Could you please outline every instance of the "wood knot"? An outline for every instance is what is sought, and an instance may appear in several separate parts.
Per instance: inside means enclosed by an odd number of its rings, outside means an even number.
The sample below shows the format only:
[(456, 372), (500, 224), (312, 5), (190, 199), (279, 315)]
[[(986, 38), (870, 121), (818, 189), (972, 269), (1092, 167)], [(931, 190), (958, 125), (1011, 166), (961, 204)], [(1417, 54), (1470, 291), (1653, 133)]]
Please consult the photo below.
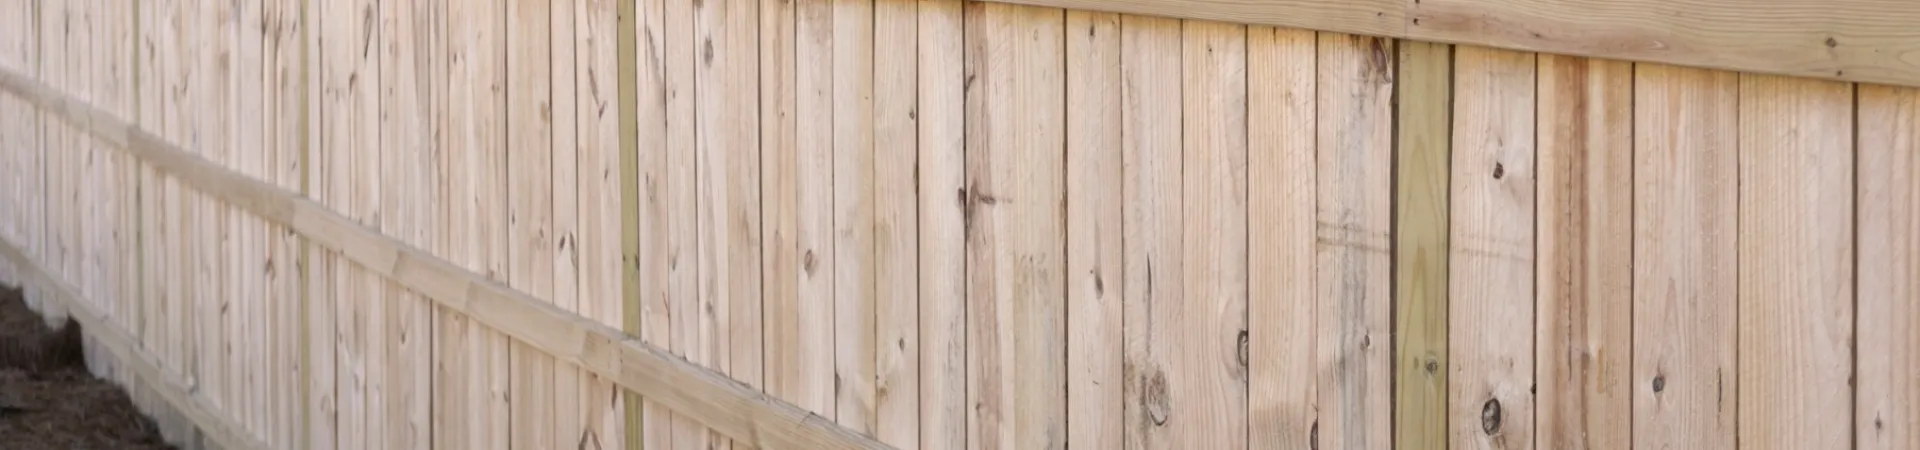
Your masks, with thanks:
[(1483, 432), (1489, 435), (1493, 435), (1498, 432), (1502, 424), (1502, 410), (1500, 402), (1496, 399), (1489, 399), (1483, 405), (1481, 416)]
[(1504, 174), (1504, 166), (1500, 163), (1496, 163), (1494, 167), (1492, 175), (1494, 179), (1498, 180), (1503, 178)]
[(1437, 375), (1439, 368), (1438, 364), (1436, 359), (1429, 357), (1424, 365), (1425, 371), (1430, 375)]
[(1154, 370), (1152, 374), (1143, 380), (1144, 387), (1141, 402), (1147, 417), (1154, 426), (1164, 426), (1169, 419), (1169, 404), (1167, 383), (1163, 371)]
[(1652, 381), (1652, 386), (1653, 392), (1658, 393), (1663, 392), (1665, 385), (1664, 376), (1660, 375), (1656, 375)]

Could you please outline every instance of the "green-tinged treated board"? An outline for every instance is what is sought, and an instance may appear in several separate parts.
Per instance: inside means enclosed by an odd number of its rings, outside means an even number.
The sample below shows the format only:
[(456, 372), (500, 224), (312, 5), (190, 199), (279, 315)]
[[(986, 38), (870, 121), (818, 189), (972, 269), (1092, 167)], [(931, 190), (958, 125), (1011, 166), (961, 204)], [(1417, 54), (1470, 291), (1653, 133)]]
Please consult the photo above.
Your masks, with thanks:
[(1453, 47), (1445, 44), (1399, 42), (1396, 85), (1399, 105), (1397, 111), (1398, 138), (1395, 149), (1394, 238), (1395, 330), (1394, 349), (1394, 441), (1406, 448), (1446, 449), (1449, 360), (1448, 345), (1449, 208), (1453, 89)]
[(1920, 305), (1911, 300), (1920, 297), (1920, 90), (1864, 85), (1857, 87), (1858, 153), (1857, 242), (1874, 244), (1858, 247), (1857, 348), (1858, 386), (1854, 393), (1854, 438), (1858, 448), (1878, 450), (1920, 447), (1920, 390), (1907, 380), (1920, 371)]
[(1168, 372), (1180, 370), (1174, 359), (1182, 349), (1176, 344), (1176, 335), (1153, 325), (1163, 318), (1170, 317), (1184, 298), (1184, 243), (1181, 105), (1181, 22), (1170, 19), (1130, 15), (1122, 17), (1121, 30), (1122, 73), (1123, 229), (1124, 290), (1123, 295), (1123, 347), (1124, 444), (1128, 450), (1174, 448), (1171, 430), (1164, 428), (1169, 421)]
[[(381, 148), (378, 171), (363, 175), (374, 176), (381, 187), (376, 223), (384, 234), (421, 248), (431, 248), (431, 232), (445, 228), (429, 206), (446, 203), (435, 199), (442, 174), (434, 169), (436, 156), (441, 150), (435, 136), (440, 133), (438, 116), (444, 113), (437, 88), (447, 76), (444, 53), (444, 36), (434, 32), (440, 28), (440, 9), (432, 2), (381, 2), (378, 50), (380, 90)], [(429, 301), (393, 282), (383, 282), (386, 302), (375, 307), (383, 309), (385, 321), (373, 325), (382, 328), (387, 341), (370, 356), (385, 361), (385, 404), (372, 406), (383, 409), (386, 434), (369, 437), (380, 440), (377, 446), (390, 449), (425, 449), (433, 446), (430, 418), (434, 353), (431, 347), (432, 307)]]
[(1534, 356), (1531, 346), (1518, 344), (1531, 341), (1534, 329), (1536, 149), (1533, 138), (1535, 54), (1460, 46), (1455, 56), (1455, 95), (1450, 177), (1449, 346), (1450, 368), (1448, 406), (1449, 440), (1453, 448), (1490, 449), (1532, 448), (1534, 438)]
[[(646, 338), (641, 310), (643, 294), (642, 272), (648, 265), (641, 250), (644, 227), (648, 225), (641, 217), (641, 204), (647, 201), (642, 190), (639, 141), (641, 126), (641, 67), (639, 34), (642, 10), (638, 9), (637, 1), (617, 1), (614, 45), (616, 101), (617, 157), (618, 168), (612, 172), (618, 177), (618, 195), (605, 194), (619, 203), (618, 233), (620, 237), (619, 310), (620, 329), (627, 335)], [(603, 432), (599, 449), (641, 450), (645, 443), (645, 400), (632, 390), (618, 393), (622, 417), (616, 425), (621, 433), (615, 437)], [(608, 92), (600, 90), (596, 92), (603, 101)], [(596, 90), (605, 84), (587, 85)], [(603, 70), (597, 76), (604, 77), (609, 75)]]
[[(761, 229), (760, 164), (758, 128), (758, 76), (757, 5), (752, 2), (696, 2), (696, 34), (702, 50), (696, 66), (697, 155), (699, 256), (699, 328), (696, 347), (688, 349), (689, 361), (713, 368), (753, 387), (760, 384)], [(690, 444), (677, 438), (675, 444), (727, 449), (732, 444), (716, 433), (703, 430), (710, 444)]]
[[(550, 3), (543, 0), (508, 0), (505, 30), (506, 110), (507, 212), (508, 286), (552, 304), (556, 298), (555, 263), (558, 237), (554, 235), (554, 203), (566, 195), (555, 193), (552, 170), (556, 165), (553, 148), (554, 130), (552, 12)], [(512, 448), (540, 448), (555, 442), (555, 365), (551, 357), (518, 340), (509, 342), (509, 404), (509, 434)]]
[(1552, 55), (1538, 56), (1536, 129), (1538, 150), (1536, 298), (1537, 447), (1561, 449), (1609, 449), (1629, 447), (1631, 436), (1630, 376), (1632, 299), (1632, 63)]
[[(679, 269), (682, 238), (687, 227), (681, 223), (693, 217), (686, 213), (670, 214), (691, 193), (686, 184), (668, 165), (670, 156), (677, 148), (668, 148), (669, 125), (684, 125), (669, 117), (675, 92), (668, 78), (666, 0), (643, 0), (638, 3), (637, 60), (637, 170), (640, 177), (638, 215), (639, 300), (640, 306), (638, 327), (642, 340), (659, 348), (671, 348), (674, 341), (672, 315), (675, 310), (674, 295), (685, 283)], [(673, 441), (673, 414), (658, 403), (643, 401), (638, 447), (649, 449), (670, 449)]]
[(1186, 278), (1182, 294), (1185, 300), (1165, 322), (1179, 351), (1171, 355), (1175, 365), (1168, 371), (1169, 429), (1176, 448), (1238, 448), (1246, 446), (1247, 270), (1247, 142), (1246, 31), (1243, 25), (1192, 21), (1184, 24), (1182, 38), (1183, 78), (1183, 211)]
[[(579, 229), (577, 250), (579, 257), (579, 312), (584, 316), (608, 327), (623, 327), (626, 300), (624, 281), (629, 236), (638, 228), (623, 228), (626, 219), (628, 192), (624, 183), (632, 177), (622, 164), (628, 160), (622, 131), (632, 113), (627, 77), (633, 74), (622, 70), (621, 62), (631, 62), (620, 50), (633, 43), (619, 31), (634, 2), (609, 0), (578, 0), (574, 2), (576, 54), (575, 64), (578, 158)], [(582, 372), (579, 399), (582, 429), (571, 437), (574, 448), (616, 450), (625, 446), (628, 403), (607, 377)], [(638, 330), (622, 330), (637, 336)]]
[(874, 250), (875, 202), (878, 195), (875, 189), (874, 104), (873, 28), (873, 0), (832, 0), (832, 174), (833, 253), (834, 341), (836, 420), (841, 426), (863, 434), (872, 434), (877, 426), (875, 414), (876, 264)]
[(1730, 448), (1734, 447), (1735, 376), (1736, 220), (1737, 192), (1737, 74), (1652, 64), (1636, 64), (1634, 114), (1633, 337), (1633, 446), (1637, 448)]
[(1064, 447), (1066, 365), (1065, 361), (1064, 210), (1065, 103), (1064, 12), (1058, 9), (979, 3), (967, 5), (967, 75), (972, 81), (967, 93), (967, 118), (968, 344), (969, 448), (981, 449)]
[(917, 175), (917, 44), (918, 0), (878, 0), (874, 1), (873, 110), (873, 254), (875, 334), (874, 347), (874, 437), (899, 448), (918, 447), (919, 375), (920, 354), (919, 335)]
[(1738, 298), (1738, 441), (1744, 449), (1845, 448), (1853, 443), (1855, 308), (1855, 195), (1854, 89), (1850, 83), (1743, 74), (1739, 84)]
[(1390, 443), (1391, 361), (1390, 237), (1392, 188), (1393, 76), (1394, 42), (1387, 39), (1330, 33), (1320, 33), (1317, 93), (1316, 207), (1315, 350), (1317, 445), (1321, 448), (1384, 448)]
[(1123, 443), (1122, 350), (1122, 296), (1125, 291), (1122, 275), (1122, 189), (1120, 15), (1068, 10), (1066, 19), (1067, 91), (1066, 231), (1067, 263), (1067, 442), (1076, 447), (1118, 449)]
[(931, 450), (959, 450), (967, 444), (966, 347), (966, 288), (965, 213), (968, 199), (965, 193), (965, 166), (963, 3), (959, 0), (918, 0), (917, 100), (918, 128), (918, 254), (919, 342), (920, 353), (918, 413), (919, 441), (914, 447)]
[(1248, 447), (1256, 449), (1284, 449), (1312, 445), (1316, 395), (1314, 366), (1295, 362), (1313, 360), (1314, 351), (1316, 176), (1316, 119), (1317, 34), (1311, 31), (1255, 26), (1248, 27), (1248, 226), (1248, 315)]

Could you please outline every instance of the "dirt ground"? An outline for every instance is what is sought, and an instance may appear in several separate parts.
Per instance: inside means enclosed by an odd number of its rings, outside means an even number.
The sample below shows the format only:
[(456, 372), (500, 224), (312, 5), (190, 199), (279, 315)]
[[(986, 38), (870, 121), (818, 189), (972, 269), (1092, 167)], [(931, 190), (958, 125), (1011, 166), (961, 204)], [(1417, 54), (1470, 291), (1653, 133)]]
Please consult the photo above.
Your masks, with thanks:
[(174, 449), (163, 442), (153, 421), (139, 413), (126, 393), (110, 382), (89, 375), (80, 357), (77, 329), (66, 333), (57, 333), (45, 325), (45, 321), (27, 307), (17, 287), (0, 285), (0, 448), (24, 450), (63, 449)]

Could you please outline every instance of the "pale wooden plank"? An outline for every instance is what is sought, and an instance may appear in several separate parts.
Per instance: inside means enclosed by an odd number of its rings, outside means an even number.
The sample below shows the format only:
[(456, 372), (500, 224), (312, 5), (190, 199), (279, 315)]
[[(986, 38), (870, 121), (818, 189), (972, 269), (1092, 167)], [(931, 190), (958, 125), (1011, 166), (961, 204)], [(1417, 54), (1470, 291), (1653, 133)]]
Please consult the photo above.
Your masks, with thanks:
[[(552, 304), (556, 298), (555, 261), (557, 236), (553, 235), (556, 194), (553, 179), (554, 119), (551, 4), (547, 1), (509, 0), (506, 19), (506, 124), (508, 196), (508, 285)], [(511, 446), (515, 448), (540, 448), (554, 443), (555, 366), (551, 357), (518, 340), (509, 343), (510, 380), (509, 395), (512, 410), (509, 416)]]
[(1313, 360), (1315, 207), (1317, 182), (1315, 170), (1317, 107), (1316, 87), (1317, 35), (1312, 31), (1253, 26), (1247, 30), (1248, 214), (1247, 224), (1248, 264), (1247, 346), (1248, 388), (1247, 420), (1249, 448), (1262, 449), (1294, 448), (1311, 445), (1315, 420), (1315, 375), (1312, 365), (1301, 363)]
[[(262, 378), (271, 370), (274, 360), (265, 354), (274, 337), (265, 327), (266, 311), (275, 299), (269, 297), (265, 267), (269, 257), (264, 240), (269, 231), (265, 222), (250, 214), (235, 214), (231, 236), (234, 244), (227, 250), (234, 269), (230, 273), (231, 303), (236, 314), (229, 314), (228, 324), (236, 328), (225, 345), (233, 349), (229, 377), (235, 381), (239, 406), (229, 412), (247, 432), (271, 442), (270, 417), (263, 403), (267, 396)], [(237, 28), (234, 33), (233, 108), (231, 112), (233, 157), (228, 166), (248, 175), (265, 180), (274, 179), (266, 171), (266, 132), (271, 120), (266, 109), (268, 82), (265, 78), (266, 4), (238, 4), (237, 23), (257, 25)]]
[(799, 282), (798, 349), (799, 375), (793, 396), (796, 404), (825, 418), (837, 417), (836, 367), (836, 312), (835, 281), (837, 250), (835, 231), (835, 140), (833, 116), (836, 98), (833, 66), (834, 6), (829, 0), (799, 0), (795, 6), (796, 118), (796, 144), (799, 161), (796, 207), (798, 212), (799, 260), (802, 276)]
[(1411, 448), (1445, 448), (1449, 367), (1448, 340), (1448, 239), (1453, 86), (1453, 49), (1450, 45), (1415, 42), (1398, 42), (1397, 92), (1394, 211), (1395, 355), (1393, 440)]
[(997, 4), (975, 4), (968, 11), (968, 77), (974, 81), (967, 93), (968, 256), (968, 316), (969, 402), (975, 406), (968, 422), (970, 448), (1041, 448), (1065, 446), (1065, 361), (1064, 210), (1064, 15), (1061, 10)]
[(1537, 447), (1593, 450), (1630, 447), (1632, 286), (1632, 63), (1541, 54), (1538, 61), (1537, 143), (1538, 147), (1536, 306)]
[(1123, 305), (1123, 394), (1126, 407), (1124, 446), (1129, 449), (1172, 448), (1169, 412), (1167, 371), (1179, 370), (1174, 359), (1180, 350), (1175, 335), (1169, 335), (1153, 324), (1173, 314), (1184, 301), (1184, 243), (1181, 111), (1182, 107), (1180, 21), (1162, 18), (1128, 15), (1122, 17), (1121, 32), (1122, 87), (1123, 209), (1124, 282)]
[[(184, 218), (193, 232), (189, 240), (194, 285), (186, 298), (195, 307), (194, 326), (198, 339), (194, 353), (196, 385), (202, 387), (199, 392), (218, 408), (232, 411), (238, 402), (234, 390), (238, 384), (230, 370), (234, 357), (231, 342), (235, 325), (231, 320), (239, 314), (232, 308), (235, 298), (231, 282), (234, 244), (229, 233), (235, 228), (236, 216), (232, 208), (196, 191)], [(231, 62), (234, 43), (232, 36), (236, 25), (232, 3), (213, 2), (196, 5), (182, 26), (191, 36), (192, 50), (179, 56), (192, 60), (187, 77), (190, 83), (186, 95), (193, 109), (191, 132), (185, 141), (203, 157), (232, 168), (232, 91), (234, 74)]]
[(769, 395), (805, 406), (802, 365), (807, 356), (801, 337), (803, 305), (800, 290), (806, 249), (801, 245), (799, 198), (803, 181), (798, 151), (796, 102), (799, 95), (796, 74), (795, 1), (763, 0), (760, 6), (759, 34), (760, 128), (761, 197), (762, 287), (765, 353), (763, 387)]
[(1763, 7), (1739, 0), (1693, 0), (1689, 2), (1581, 0), (1426, 0), (1408, 3), (1406, 38), (1494, 46), (1503, 48), (1832, 79), (1909, 84), (1920, 83), (1920, 65), (1901, 56), (1920, 51), (1920, 32), (1909, 25), (1920, 19), (1920, 5), (1897, 0), (1788, 0), (1767, 2)]
[(1122, 355), (1122, 310), (1119, 298), (1124, 292), (1122, 272), (1122, 172), (1119, 14), (1070, 11), (1066, 12), (1067, 98), (1066, 213), (1067, 359), (1067, 441), (1072, 445), (1093, 448), (1119, 448), (1123, 441)]
[[(268, 22), (263, 60), (268, 64), (262, 75), (266, 80), (266, 109), (269, 115), (266, 142), (268, 149), (265, 169), (281, 187), (306, 193), (308, 121), (308, 78), (313, 72), (306, 45), (309, 22), (301, 3), (291, 0), (269, 2), (263, 15)], [(307, 391), (302, 379), (310, 368), (303, 364), (304, 343), (303, 324), (304, 305), (311, 304), (305, 294), (305, 276), (299, 269), (307, 265), (304, 242), (284, 226), (268, 225), (267, 234), (269, 291), (272, 332), (278, 341), (274, 347), (275, 375), (272, 387), (275, 438), (269, 444), (280, 447), (296, 447), (304, 444), (305, 418), (301, 408)]]
[[(699, 274), (698, 345), (688, 350), (688, 359), (753, 386), (759, 385), (759, 311), (761, 298), (759, 194), (758, 79), (757, 5), (751, 2), (700, 2), (695, 5), (697, 39), (702, 51), (695, 69), (698, 168)], [(727, 449), (732, 444), (716, 432), (701, 430), (706, 439), (681, 440), (676, 435), (676, 446)], [(736, 360), (746, 364), (732, 366)]]
[(1850, 83), (1743, 74), (1739, 86), (1739, 172), (1738, 355), (1738, 442), (1745, 448), (1830, 448), (1852, 446), (1854, 362), (1855, 243), (1854, 90)]
[(1651, 64), (1637, 64), (1634, 104), (1634, 241), (1633, 368), (1634, 448), (1730, 448), (1734, 446), (1735, 376), (1735, 225), (1736, 188), (1737, 78), (1734, 74)]
[(1399, 35), (1405, 30), (1404, 15), (1406, 8), (1400, 0), (1218, 0), (1203, 2), (1172, 0), (993, 0), (1023, 4), (1132, 14), (1322, 30), (1371, 35)]
[(1328, 33), (1319, 34), (1316, 181), (1316, 288), (1318, 301), (1315, 306), (1317, 445), (1323, 448), (1380, 448), (1389, 444), (1391, 411), (1390, 358), (1390, 243), (1392, 186), (1391, 171), (1393, 121), (1391, 61), (1395, 53), (1393, 40)]
[[(333, 282), (337, 256), (303, 244), (300, 263), (304, 297), (308, 300), (300, 307), (303, 327), (300, 346), (302, 373), (301, 445), (307, 449), (330, 450), (338, 448), (338, 416), (339, 400), (334, 389), (337, 377)], [(333, 53), (322, 37), (333, 30), (332, 17), (316, 2), (305, 2), (300, 9), (304, 29), (300, 41), (303, 59), (312, 63), (310, 70), (302, 71), (303, 84), (301, 114), (305, 117), (300, 144), (317, 151), (307, 153), (301, 170), (305, 182), (301, 193), (319, 202), (329, 201), (334, 195), (332, 152), (321, 152), (329, 142), (325, 106), (329, 103), (333, 76), (325, 64)], [(151, 55), (143, 53), (148, 50), (156, 25), (153, 8), (142, 8), (143, 17), (137, 27), (144, 36), (136, 47), (136, 98), (141, 114), (140, 127), (152, 129), (159, 111), (155, 103), (164, 98), (153, 91), (164, 87), (157, 82)], [(153, 195), (159, 183), (152, 183), (159, 172), (144, 167), (141, 204), (142, 214), (154, 215), (161, 196)], [(156, 244), (155, 227), (146, 224), (141, 237), (143, 258), (160, 249)], [(151, 275), (143, 277), (143, 291), (157, 291)], [(142, 313), (158, 315), (156, 305), (147, 304)], [(151, 342), (156, 335), (142, 336), (144, 342)], [(152, 272), (154, 265), (149, 264), (142, 270)]]
[[(630, 247), (625, 222), (627, 201), (633, 191), (624, 184), (634, 175), (626, 169), (623, 127), (632, 116), (630, 66), (622, 70), (621, 62), (632, 63), (620, 50), (631, 51), (631, 34), (621, 35), (622, 26), (631, 26), (632, 3), (607, 0), (583, 0), (574, 2), (576, 55), (575, 88), (579, 152), (578, 157), (579, 232), (577, 249), (580, 260), (579, 314), (609, 327), (623, 327), (627, 298), (623, 282), (626, 252)], [(583, 372), (580, 399), (583, 429), (570, 446), (600, 449), (618, 449), (626, 444), (627, 400), (606, 377)], [(635, 336), (639, 330), (622, 330)]]
[(1175, 446), (1199, 448), (1237, 448), (1246, 446), (1246, 404), (1247, 202), (1246, 31), (1243, 25), (1190, 21), (1183, 26), (1183, 168), (1184, 266), (1188, 269), (1183, 295), (1186, 300), (1169, 319), (1176, 343), (1184, 349), (1172, 355), (1175, 365), (1169, 376), (1170, 418), (1168, 422)]
[(1859, 449), (1920, 448), (1920, 390), (1907, 381), (1920, 369), (1920, 307), (1911, 300), (1920, 297), (1920, 233), (1920, 183), (1920, 133), (1915, 133), (1920, 120), (1920, 91), (1865, 85), (1857, 86), (1858, 154), (1857, 242), (1870, 244), (1858, 247), (1857, 389), (1854, 394), (1854, 437)]
[(965, 99), (962, 1), (956, 0), (918, 0), (917, 42), (918, 112), (918, 251), (920, 315), (919, 419), (919, 449), (954, 450), (966, 447), (966, 320), (965, 215)]
[(788, 403), (772, 400), (719, 374), (698, 367), (653, 346), (632, 339), (617, 330), (557, 308), (525, 292), (518, 291), (391, 238), (303, 196), (217, 166), (169, 142), (74, 99), (57, 94), (43, 84), (0, 69), (0, 91), (23, 93), (37, 106), (54, 105), (55, 119), (86, 126), (86, 130), (184, 183), (185, 187), (216, 196), (219, 200), (276, 223), (288, 225), (320, 247), (339, 252), (349, 260), (378, 275), (399, 282), (564, 363), (577, 364), (596, 373), (617, 376), (619, 384), (655, 398), (664, 405), (732, 437), (762, 448), (886, 449), (883, 444), (819, 420), (818, 416)]
[[(579, 176), (578, 117), (575, 11), (580, 0), (550, 0), (548, 16), (549, 68), (550, 148), (551, 229), (553, 301), (560, 309), (578, 314), (583, 312), (580, 308), (580, 196), (577, 188)], [(555, 363), (551, 375), (551, 431), (548, 442), (540, 445), (549, 448), (577, 448), (585, 432), (582, 415), (586, 407), (580, 403), (580, 393), (584, 380), (578, 367)]]
[[(494, 0), (464, 4), (447, 3), (446, 60), (448, 73), (443, 154), (450, 176), (447, 181), (452, 196), (446, 205), (448, 260), (497, 281), (506, 278), (505, 187), (500, 185), (504, 171), (506, 119), (505, 114), (504, 67), (506, 31), (504, 27), (505, 1)], [(436, 446), (451, 448), (507, 448), (509, 406), (503, 388), (508, 374), (495, 368), (506, 351), (501, 335), (448, 308), (439, 308), (435, 316), (441, 331), (433, 353), (441, 366), (433, 380), (435, 406), (441, 421), (434, 426)]]
[(1459, 47), (1455, 56), (1454, 116), (1450, 181), (1449, 358), (1453, 372), (1449, 378), (1449, 442), (1456, 448), (1531, 448), (1534, 438), (1534, 360), (1531, 347), (1518, 344), (1531, 341), (1534, 321), (1535, 196), (1534, 89), (1535, 55), (1475, 47)]
[(876, 430), (874, 387), (876, 335), (874, 234), (875, 216), (874, 131), (873, 0), (832, 0), (832, 99), (833, 151), (832, 170), (834, 253), (833, 272), (836, 422), (858, 433), (871, 434)]
[[(320, 109), (323, 137), (316, 151), (328, 158), (318, 170), (327, 181), (327, 204), (336, 212), (365, 224), (375, 197), (373, 187), (354, 175), (378, 173), (378, 54), (362, 51), (366, 48), (346, 40), (323, 40), (320, 44), (324, 86)], [(326, 295), (314, 295), (313, 298), (330, 300), (334, 322), (326, 337), (332, 339), (337, 373), (331, 390), (336, 406), (337, 445), (342, 448), (367, 448), (378, 444), (377, 434), (370, 426), (378, 403), (368, 389), (380, 380), (367, 355), (376, 330), (368, 326), (373, 312), (365, 307), (380, 304), (372, 301), (377, 286), (364, 269), (343, 258), (331, 258), (330, 272), (332, 285)], [(352, 2), (348, 7), (321, 11), (324, 36), (364, 36), (369, 40), (378, 38), (377, 23), (368, 17), (375, 11), (372, 1)]]
[(917, 92), (918, 0), (875, 0), (873, 16), (873, 128), (873, 207), (875, 224), (872, 229), (875, 336), (874, 343), (874, 436), (881, 441), (900, 448), (916, 448), (919, 441), (919, 333), (917, 179)]
[[(447, 76), (441, 63), (442, 41), (436, 34), (437, 10), (431, 2), (384, 2), (380, 3), (379, 60), (381, 134), (378, 181), (381, 185), (378, 226), (387, 235), (417, 247), (431, 248), (428, 231), (444, 229), (432, 214), (433, 194), (441, 181), (431, 158), (441, 151), (434, 137), (441, 133), (436, 117), (443, 113), (433, 87)], [(434, 355), (425, 336), (431, 334), (430, 303), (396, 283), (384, 282), (385, 295), (384, 322), (373, 324), (384, 330), (386, 342), (377, 348), (375, 358), (384, 360), (386, 399), (382, 409), (386, 430), (378, 447), (393, 449), (424, 449), (430, 447), (431, 373)]]
[[(698, 15), (691, 0), (664, 0), (664, 62), (667, 86), (666, 153), (665, 159), (668, 203), (664, 213), (669, 221), (668, 257), (670, 270), (668, 298), (672, 337), (670, 349), (676, 355), (696, 363), (704, 361), (709, 342), (702, 331), (703, 318), (710, 316), (701, 309), (700, 287), (699, 170), (701, 163), (698, 144), (697, 69), (702, 58), (704, 46), (699, 42), (696, 28)], [(676, 413), (673, 419), (673, 448), (691, 450), (704, 448), (710, 440), (704, 428), (690, 418)]]
[[(637, 51), (637, 140), (636, 157), (639, 175), (642, 179), (639, 196), (643, 203), (638, 206), (639, 234), (637, 249), (640, 259), (639, 285), (644, 289), (640, 294), (640, 335), (645, 342), (663, 348), (670, 348), (672, 342), (670, 282), (676, 261), (673, 256), (674, 222), (679, 216), (668, 216), (668, 209), (679, 197), (669, 197), (683, 191), (676, 185), (670, 185), (667, 163), (668, 109), (671, 99), (667, 76), (665, 0), (647, 0), (638, 4)], [(656, 402), (649, 401), (642, 404), (641, 441), (633, 447), (653, 449), (666, 449), (672, 446), (672, 414)]]

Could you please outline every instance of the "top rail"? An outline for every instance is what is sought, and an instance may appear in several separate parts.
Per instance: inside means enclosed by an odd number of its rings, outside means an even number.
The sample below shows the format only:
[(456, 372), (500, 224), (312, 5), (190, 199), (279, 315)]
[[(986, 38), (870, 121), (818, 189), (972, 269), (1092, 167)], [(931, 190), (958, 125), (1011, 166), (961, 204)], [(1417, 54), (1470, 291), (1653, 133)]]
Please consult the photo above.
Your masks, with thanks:
[(1906, 0), (1150, 0), (994, 0), (1010, 3), (1267, 25), (1571, 55), (1856, 82), (1920, 86), (1920, 2)]

